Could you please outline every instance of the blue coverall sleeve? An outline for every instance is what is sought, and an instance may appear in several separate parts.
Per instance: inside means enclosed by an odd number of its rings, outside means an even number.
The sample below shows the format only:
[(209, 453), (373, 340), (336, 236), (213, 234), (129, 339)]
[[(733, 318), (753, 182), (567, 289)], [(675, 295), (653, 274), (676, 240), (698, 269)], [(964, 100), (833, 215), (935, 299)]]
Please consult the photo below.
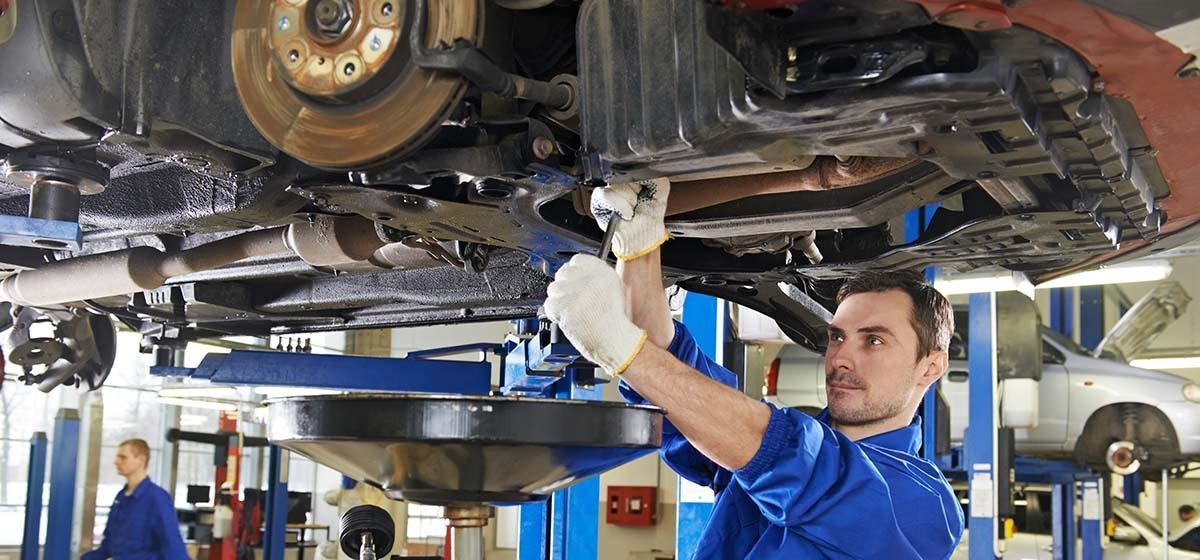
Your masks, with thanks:
[[(800, 412), (772, 407), (772, 415), (758, 452), (746, 466), (734, 472), (734, 484), (740, 484), (769, 522), (803, 534), (812, 542), (819, 543), (830, 558), (869, 558), (914, 559), (948, 557), (959, 537), (950, 526), (958, 519), (958, 513), (943, 511), (945, 504), (937, 506), (937, 511), (924, 511), (916, 504), (895, 506), (888, 482), (862, 448), (828, 426)], [(897, 519), (896, 509), (930, 520), (931, 531), (937, 526), (946, 535), (925, 535), (917, 542), (910, 541)], [(936, 473), (931, 473), (927, 490), (933, 495), (940, 490), (935, 484)], [(854, 549), (845, 549), (848, 542)]]
[(180, 534), (178, 519), (174, 506), (171, 502), (169, 494), (160, 491), (155, 493), (153, 509), (147, 520), (151, 527), (153, 542), (157, 544), (157, 558), (169, 560), (190, 560)]
[[(716, 474), (723, 469), (698, 451), (667, 418), (663, 423), (663, 439), (661, 455), (670, 468), (686, 479), (702, 486), (713, 487)], [(699, 348), (691, 334), (681, 323), (675, 322), (675, 335), (666, 350), (686, 365), (719, 382), (733, 388), (737, 388), (737, 379), (734, 373), (709, 359)], [(623, 381), (619, 385), (620, 392), (627, 401), (636, 404), (648, 404), (646, 400)]]

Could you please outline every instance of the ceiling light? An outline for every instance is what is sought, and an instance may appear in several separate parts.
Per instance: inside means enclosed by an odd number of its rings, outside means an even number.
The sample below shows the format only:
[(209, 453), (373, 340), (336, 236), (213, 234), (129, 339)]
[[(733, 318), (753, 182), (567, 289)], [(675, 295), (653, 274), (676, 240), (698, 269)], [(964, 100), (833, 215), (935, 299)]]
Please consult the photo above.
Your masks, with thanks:
[(1193, 356), (1191, 357), (1159, 358), (1152, 358), (1136, 359), (1131, 361), (1130, 365), (1138, 368), (1159, 370), (1168, 369), (1200, 369), (1200, 356)]
[[(1088, 271), (1070, 274), (1039, 284), (1035, 288), (1039, 290), (1053, 288), (1160, 281), (1167, 278), (1173, 272), (1170, 262), (1162, 260), (1150, 260), (1110, 266)], [(940, 269), (933, 285), (944, 295), (952, 295), (1019, 290), (1026, 293), (1024, 273), (1009, 271), (982, 273), (946, 274)]]
[(1098, 285), (1120, 284), (1159, 281), (1168, 277), (1172, 271), (1172, 266), (1169, 261), (1161, 260), (1150, 260), (1117, 265), (1067, 275), (1038, 285), (1037, 289)]

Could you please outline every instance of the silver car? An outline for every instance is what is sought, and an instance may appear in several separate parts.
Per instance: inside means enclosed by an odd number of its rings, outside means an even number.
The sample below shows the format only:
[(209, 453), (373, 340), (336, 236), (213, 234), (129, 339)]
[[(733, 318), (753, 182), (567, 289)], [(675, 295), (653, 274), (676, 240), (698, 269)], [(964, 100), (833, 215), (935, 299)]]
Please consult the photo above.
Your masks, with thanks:
[[(1185, 378), (1167, 373), (1137, 368), (1118, 360), (1123, 357), (1136, 355), (1169, 321), (1160, 320), (1164, 312), (1177, 317), (1190, 300), (1171, 282), (1154, 291), (1131, 309), (1093, 355), (1068, 338), (1043, 327), (1043, 372), (1038, 388), (1038, 420), (1036, 428), (1015, 430), (1016, 452), (1049, 458), (1064, 458), (1098, 468), (1112, 467), (1107, 462), (1114, 444), (1128, 441), (1142, 468), (1156, 469), (1200, 455), (1200, 388)], [(775, 394), (766, 398), (782, 406), (820, 409), (826, 405), (824, 357), (797, 346), (789, 346), (780, 352)], [(950, 406), (950, 441), (961, 442), (968, 419), (968, 367), (964, 313), (956, 322), (959, 329), (951, 349), (951, 366), (941, 385), (941, 391)], [(1157, 328), (1132, 328), (1152, 323)], [(1164, 306), (1163, 301), (1172, 301), (1176, 305)]]

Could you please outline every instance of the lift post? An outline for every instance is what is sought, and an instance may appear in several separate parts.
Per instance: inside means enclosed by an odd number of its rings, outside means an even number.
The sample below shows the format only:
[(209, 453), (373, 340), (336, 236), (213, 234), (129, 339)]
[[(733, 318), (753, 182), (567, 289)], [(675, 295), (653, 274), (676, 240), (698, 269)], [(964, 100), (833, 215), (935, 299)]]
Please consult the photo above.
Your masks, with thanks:
[[(518, 322), (518, 329), (523, 336), (509, 340), (503, 368), (504, 378), (503, 394), (582, 400), (602, 400), (602, 384), (610, 381), (611, 377), (585, 361), (556, 326), (542, 321), (528, 320)], [(517, 560), (595, 560), (598, 556), (600, 484), (598, 475), (552, 494), (548, 502), (527, 503), (520, 506)]]
[(997, 430), (999, 426), (997, 402), (996, 341), (996, 297), (994, 293), (981, 293), (969, 295), (969, 338), (968, 342), (969, 398), (969, 418), (964, 447), (969, 493), (969, 560), (997, 560), (1000, 556), (997, 545), (998, 526), (996, 527), (998, 494)]
[(20, 560), (38, 560), (40, 551), (42, 506), (43, 489), (46, 475), (48, 441), (45, 432), (35, 432), (31, 438), (25, 507), (23, 539), (20, 550)]
[[(688, 293), (684, 302), (682, 321), (694, 338), (699, 349), (716, 363), (723, 364), (726, 335), (727, 308), (724, 301), (714, 297), (695, 293)], [(676, 545), (675, 559), (691, 558), (697, 549), (704, 530), (713, 511), (715, 498), (712, 489), (700, 486), (679, 476), (677, 491)]]

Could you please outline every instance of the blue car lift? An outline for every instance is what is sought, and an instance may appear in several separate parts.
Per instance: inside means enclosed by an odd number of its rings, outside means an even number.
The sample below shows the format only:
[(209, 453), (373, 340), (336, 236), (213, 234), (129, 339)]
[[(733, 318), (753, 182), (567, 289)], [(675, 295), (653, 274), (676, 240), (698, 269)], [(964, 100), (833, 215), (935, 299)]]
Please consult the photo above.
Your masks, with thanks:
[[(1003, 528), (997, 526), (996, 504), (1002, 497), (997, 494), (997, 478), (1010, 473), (999, 471), (997, 432), (999, 421), (997, 396), (998, 382), (996, 367), (996, 294), (985, 293), (970, 295), (969, 320), (969, 420), (963, 448), (954, 449), (953, 465), (946, 473), (949, 478), (965, 479), (969, 485), (969, 560), (995, 560), (1001, 557), (995, 542)], [(1104, 557), (1101, 544), (1105, 506), (1102, 484), (1106, 480), (1100, 474), (1067, 461), (1052, 461), (1016, 456), (1012, 464), (1016, 482), (1052, 484), (1053, 524), (1053, 560), (1074, 560), (1077, 537), (1082, 537), (1082, 560), (1100, 560)], [(1076, 500), (1081, 490), (1083, 507), (1082, 520), (1077, 529), (1075, 510)], [(1067, 325), (1071, 322), (1059, 317), (1059, 325)], [(1061, 314), (1069, 318), (1069, 310)], [(1052, 293), (1052, 298), (1063, 297)]]
[(40, 551), (43, 488), (45, 483), (48, 441), (45, 432), (35, 432), (31, 438), (23, 535), (20, 553), (20, 560), (38, 560)]
[[(502, 357), (502, 394), (515, 396), (601, 400), (601, 385), (611, 378), (584, 361), (553, 325), (537, 320), (517, 321), (519, 335), (502, 344), (486, 343), (464, 345), (409, 353), (405, 358), (389, 358), (241, 350), (206, 356), (197, 368), (157, 366), (150, 369), (153, 375), (194, 378), (229, 384), (291, 386), (349, 390), (485, 395), (490, 393), (491, 363), (484, 361), (435, 360), (431, 358), (473, 350), (494, 353)], [(521, 505), (518, 559), (591, 560), (597, 559), (600, 487), (597, 475), (554, 493), (548, 502)], [(264, 547), (264, 560), (282, 560), (286, 505), (286, 491), (286, 450), (270, 447), (269, 487), (274, 497), (267, 502)]]

